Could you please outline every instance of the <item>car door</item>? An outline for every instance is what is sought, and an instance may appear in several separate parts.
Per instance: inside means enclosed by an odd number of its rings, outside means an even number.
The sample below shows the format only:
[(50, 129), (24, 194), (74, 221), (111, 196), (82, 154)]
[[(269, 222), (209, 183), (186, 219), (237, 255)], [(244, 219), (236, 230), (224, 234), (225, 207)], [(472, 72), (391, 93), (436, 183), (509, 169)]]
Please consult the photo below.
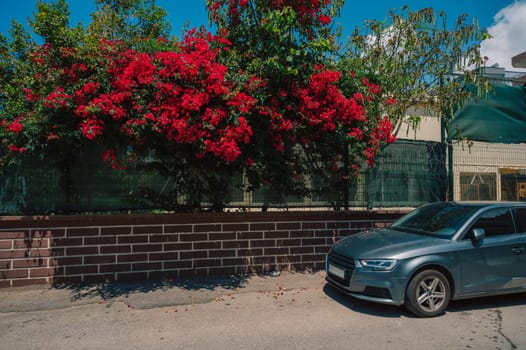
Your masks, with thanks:
[[(494, 208), (485, 212), (478, 218), (467, 232), (461, 244), (465, 246), (459, 255), (461, 274), (461, 294), (482, 294), (488, 292), (496, 292), (508, 289), (520, 287), (521, 283), (520, 278), (524, 276), (524, 260), (526, 256), (524, 250), (524, 235), (516, 233), (511, 208)], [(470, 234), (474, 228), (483, 228), (486, 236), (480, 241), (472, 241)]]

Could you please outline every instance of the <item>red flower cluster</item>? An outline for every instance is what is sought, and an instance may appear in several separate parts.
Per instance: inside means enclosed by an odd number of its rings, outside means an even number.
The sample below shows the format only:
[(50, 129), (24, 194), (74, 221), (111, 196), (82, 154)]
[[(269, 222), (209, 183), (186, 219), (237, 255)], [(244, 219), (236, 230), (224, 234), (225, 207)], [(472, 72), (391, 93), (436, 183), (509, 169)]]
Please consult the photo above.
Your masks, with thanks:
[[(267, 0), (259, 6), (264, 7), (269, 6), (273, 9), (282, 9), (286, 7), (291, 8), (296, 12), (299, 22), (302, 24), (312, 23), (316, 21), (323, 26), (326, 26), (330, 24), (332, 20), (328, 10), (327, 10), (332, 0), (270, 0), (269, 4)], [(209, 5), (209, 9), (212, 14), (217, 17), (219, 12), (222, 7), (226, 7), (226, 14), (233, 24), (239, 24), (240, 22), (241, 12), (248, 6), (248, 0), (218, 0), (213, 2)]]
[[(363, 85), (368, 87), (369, 93), (374, 94), (372, 95), (377, 95), (381, 94), (382, 90), (381, 86), (380, 86), (377, 84), (370, 82), (368, 78), (363, 78), (362, 81)], [(369, 98), (372, 99), (372, 97)]]
[[(330, 70), (322, 66), (316, 66), (315, 70), (306, 83), (296, 82), (292, 87), (290, 93), (279, 91), (269, 99), (269, 103), (264, 106), (257, 107), (260, 118), (266, 118), (270, 123), (269, 135), (275, 149), (280, 152), (284, 152), (288, 141), (293, 145), (299, 142), (304, 145), (328, 138), (341, 139), (347, 139), (350, 144), (355, 163), (351, 166), (355, 171), (359, 170), (360, 159), (365, 160), (370, 166), (374, 166), (374, 160), (378, 152), (383, 145), (394, 142), (395, 138), (392, 134), (392, 125), (387, 117), (373, 116), (367, 115), (368, 104), (376, 104), (381, 98), (382, 90), (380, 86), (371, 82), (367, 78), (361, 81), (363, 85), (361, 92), (349, 97), (345, 96), (339, 86), (342, 75), (339, 71)], [(264, 83), (257, 87), (267, 88)]]
[[(343, 73), (318, 66), (306, 81), (285, 82), (267, 81), (264, 77), (246, 76), (243, 71), (229, 72), (227, 66), (219, 63), (218, 57), (231, 43), (224, 38), (193, 30), (181, 42), (174, 44), (166, 51), (141, 52), (104, 40), (100, 44), (100, 49), (84, 61), (71, 59), (77, 51), (68, 49), (54, 50), (48, 45), (44, 45), (33, 55), (33, 59), (42, 69), (36, 73), (44, 82), (24, 90), (27, 102), (47, 117), (45, 126), (38, 130), (37, 141), (32, 145), (20, 141), (30, 128), (23, 126), (28, 117), (18, 117), (9, 122), (1, 121), (0, 130), (10, 134), (10, 140), (3, 143), (13, 152), (23, 152), (37, 144), (64, 139), (67, 134), (93, 141), (103, 137), (111, 141), (127, 138), (131, 148), (154, 147), (160, 144), (169, 149), (190, 150), (197, 159), (207, 157), (216, 161), (252, 166), (256, 162), (266, 162), (265, 157), (260, 158), (260, 150), (249, 149), (254, 137), (258, 137), (258, 145), (268, 141), (277, 151), (284, 153), (298, 144), (308, 145), (316, 142), (320, 145), (332, 138), (350, 144), (354, 170), (363, 159), (372, 167), (377, 151), (386, 143), (393, 142), (392, 126), (388, 118), (367, 115), (368, 105), (378, 103), (383, 88), (367, 79), (362, 79), (360, 92), (347, 97), (339, 87)], [(326, 0), (267, 0), (274, 6), (291, 6), (302, 16), (309, 16), (328, 23), (322, 16), (330, 1)], [(117, 159), (116, 152), (111, 149), (103, 154), (103, 159), (117, 169), (124, 169), (124, 162)], [(250, 6), (246, 0), (224, 0), (236, 6)], [(71, 115), (77, 128), (72, 134), (71, 122), (64, 122), (64, 116)], [(382, 102), (388, 106), (397, 102), (393, 97)]]
[(90, 140), (94, 139), (98, 136), (102, 135), (104, 128), (104, 123), (102, 120), (94, 118), (88, 118), (90, 119), (85, 119), (81, 122), (79, 127), (81, 132), (83, 136)]
[(341, 77), (341, 72), (331, 71), (319, 66), (319, 71), (312, 75), (307, 87), (297, 87), (292, 91), (298, 100), (298, 112), (302, 119), (302, 122), (320, 131), (327, 132), (334, 132), (337, 127), (347, 128), (361, 122), (363, 122), (367, 119), (363, 105), (358, 102), (353, 98), (347, 98), (336, 85)]
[(193, 145), (198, 158), (211, 154), (227, 162), (235, 162), (241, 153), (241, 146), (250, 142), (252, 131), (245, 116), (249, 114), (255, 105), (255, 99), (240, 90), (226, 77), (227, 68), (216, 61), (218, 49), (213, 46), (219, 41), (226, 42), (212, 35), (191, 31), (179, 45), (176, 51), (157, 52), (152, 54), (140, 53), (130, 49), (120, 50), (118, 46), (105, 42), (105, 47), (108, 51), (109, 71), (111, 78), (112, 91), (107, 93), (99, 93), (100, 87), (94, 83), (87, 83), (74, 93), (78, 104), (74, 112), (82, 121), (79, 126), (83, 136), (91, 140), (104, 133), (104, 125), (111, 122), (120, 125), (120, 131), (131, 138), (133, 143), (140, 144), (145, 134), (155, 134), (171, 142)]
[(324, 11), (330, 4), (331, 0), (273, 0), (271, 5), (275, 8), (289, 7), (293, 8), (296, 12), (301, 23), (308, 23), (314, 19), (316, 19), (323, 25), (328, 25), (331, 21), (331, 17), (327, 14), (324, 13)]
[(388, 117), (383, 117), (377, 121), (377, 125), (371, 131), (370, 135), (370, 139), (367, 144), (367, 148), (365, 149), (364, 154), (367, 162), (370, 167), (374, 167), (375, 163), (375, 158), (383, 142), (384, 143), (392, 143), (396, 141), (396, 136), (392, 134), (392, 124)]
[(8, 147), (9, 151), (13, 152), (24, 153), (26, 151), (26, 147), (17, 147), (16, 145), (12, 144), (11, 143)]
[(26, 88), (23, 89), (23, 90), (25, 94), (27, 102), (35, 102), (39, 100), (40, 99), (40, 95), (33, 94), (33, 93), (30, 89)]
[(122, 162), (117, 159), (116, 151), (113, 149), (108, 149), (103, 153), (102, 158), (104, 162), (111, 164), (111, 167), (116, 170), (126, 170), (126, 166)]
[(7, 129), (12, 132), (16, 134), (17, 134), (23, 131), (23, 126), (21, 122), (20, 123), (20, 118), (16, 118), (15, 120), (8, 124)]
[[(382, 88), (366, 79), (362, 80), (363, 88), (361, 93), (357, 93), (350, 97), (346, 97), (338, 87), (342, 74), (341, 72), (329, 70), (322, 66), (318, 66), (305, 85), (298, 83), (292, 87), (291, 96), (296, 103), (290, 104), (291, 99), (287, 99), (288, 103), (285, 107), (280, 104), (280, 100), (276, 97), (272, 99), (271, 107), (260, 114), (271, 116), (274, 134), (274, 146), (278, 151), (283, 151), (283, 136), (287, 135), (289, 139), (294, 143), (297, 137), (304, 145), (330, 135), (336, 136), (341, 133), (347, 135), (357, 162), (359, 158), (365, 159), (369, 166), (374, 166), (375, 158), (382, 145), (394, 142), (396, 137), (392, 133), (392, 125), (388, 117), (368, 116), (366, 111), (368, 103), (374, 103), (381, 98)], [(355, 162), (352, 169), (359, 170), (359, 165)], [(287, 97), (285, 93), (281, 93), (281, 97)], [(390, 99), (390, 103), (396, 103)]]
[(70, 97), (69, 95), (65, 93), (64, 89), (62, 87), (58, 87), (46, 97), (43, 102), (44, 107), (51, 108), (49, 109), (54, 109), (65, 108), (67, 104)]

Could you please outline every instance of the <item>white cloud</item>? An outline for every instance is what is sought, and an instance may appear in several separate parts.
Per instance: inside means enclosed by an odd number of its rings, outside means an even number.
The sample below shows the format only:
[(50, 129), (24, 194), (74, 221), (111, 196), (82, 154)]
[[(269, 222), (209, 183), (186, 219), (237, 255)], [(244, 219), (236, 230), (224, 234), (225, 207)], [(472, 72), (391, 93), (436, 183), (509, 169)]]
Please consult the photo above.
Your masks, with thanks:
[(490, 58), (486, 65), (490, 66), (496, 63), (501, 67), (505, 67), (508, 70), (517, 70), (512, 67), (511, 61), (511, 57), (526, 51), (526, 0), (518, 0), (498, 12), (494, 18), (494, 24), (487, 29), (492, 38), (481, 43), (481, 54)]

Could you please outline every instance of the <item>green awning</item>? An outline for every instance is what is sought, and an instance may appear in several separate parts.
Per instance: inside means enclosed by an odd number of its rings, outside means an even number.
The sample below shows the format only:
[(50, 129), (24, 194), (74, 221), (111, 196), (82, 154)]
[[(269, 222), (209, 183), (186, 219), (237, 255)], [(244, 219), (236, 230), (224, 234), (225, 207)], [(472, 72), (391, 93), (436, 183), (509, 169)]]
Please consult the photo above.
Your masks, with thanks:
[(450, 130), (454, 140), (459, 134), (471, 140), (493, 143), (526, 143), (526, 89), (523, 87), (501, 86), (495, 86), (488, 92), (487, 96), (473, 98), (471, 102), (467, 103), (463, 108), (455, 113)]

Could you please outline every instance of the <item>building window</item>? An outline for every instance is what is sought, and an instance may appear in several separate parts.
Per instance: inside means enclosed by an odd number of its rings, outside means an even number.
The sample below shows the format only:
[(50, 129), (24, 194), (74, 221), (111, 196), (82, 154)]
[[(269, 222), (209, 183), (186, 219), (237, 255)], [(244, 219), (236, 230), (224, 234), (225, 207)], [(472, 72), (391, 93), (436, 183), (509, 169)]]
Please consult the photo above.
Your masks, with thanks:
[(502, 200), (507, 201), (526, 201), (526, 170), (522, 169), (521, 170), (515, 169), (501, 169), (501, 182)]
[(470, 201), (483, 201), (496, 200), (496, 174), (492, 173), (460, 173), (460, 180), (461, 200)]

